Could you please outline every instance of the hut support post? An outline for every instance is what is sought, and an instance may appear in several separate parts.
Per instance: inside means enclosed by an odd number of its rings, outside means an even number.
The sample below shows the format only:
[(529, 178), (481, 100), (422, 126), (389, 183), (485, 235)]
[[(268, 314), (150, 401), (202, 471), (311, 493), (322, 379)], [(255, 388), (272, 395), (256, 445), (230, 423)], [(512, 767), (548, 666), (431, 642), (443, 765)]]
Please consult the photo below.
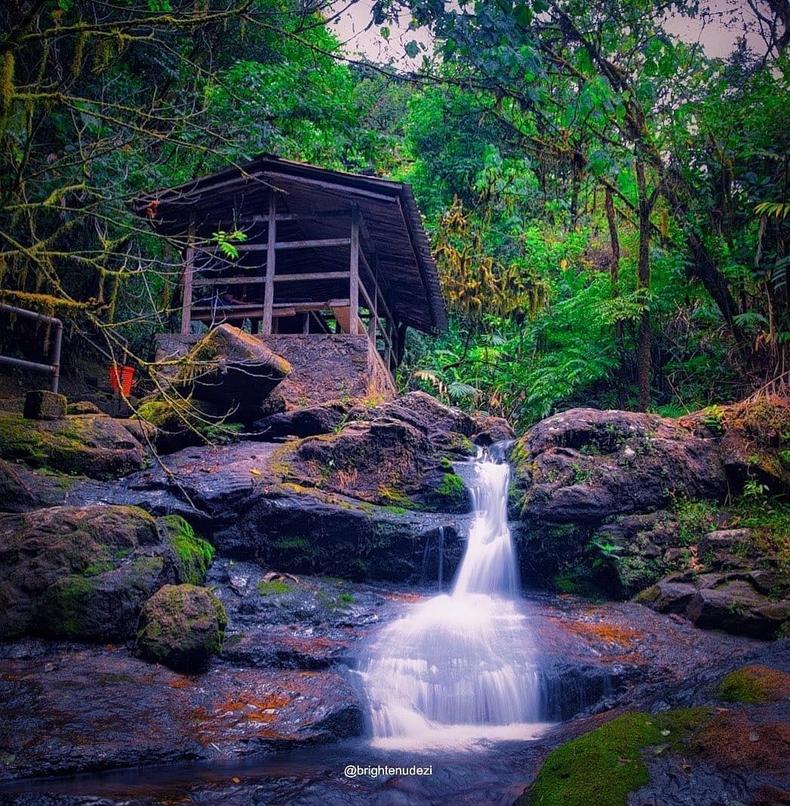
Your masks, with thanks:
[(182, 300), (181, 335), (189, 335), (191, 327), (191, 315), (193, 290), (194, 256), (195, 252), (194, 245), (195, 233), (194, 218), (190, 218), (187, 244), (185, 252), (182, 285)]
[(359, 303), (359, 220), (360, 216), (358, 207), (354, 206), (352, 213), (351, 232), (350, 255), (350, 290), (349, 295), (350, 299), (349, 310), (349, 332), (355, 336), (358, 332), (359, 315), (358, 317)]
[(268, 238), (267, 242), (264, 295), (264, 310), (262, 328), (264, 335), (272, 335), (272, 323), (276, 250), (276, 198), (273, 190), (269, 192)]

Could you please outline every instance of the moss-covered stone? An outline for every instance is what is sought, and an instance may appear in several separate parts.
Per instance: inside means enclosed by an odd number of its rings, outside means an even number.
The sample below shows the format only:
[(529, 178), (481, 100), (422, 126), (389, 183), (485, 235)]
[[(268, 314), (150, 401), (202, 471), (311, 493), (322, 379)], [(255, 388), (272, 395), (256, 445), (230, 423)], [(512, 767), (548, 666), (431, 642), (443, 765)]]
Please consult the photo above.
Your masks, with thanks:
[(179, 581), (195, 585), (202, 584), (208, 569), (214, 556), (214, 549), (211, 544), (196, 535), (192, 526), (179, 515), (164, 516), (160, 521), (167, 534), (167, 539), (175, 555)]
[(532, 787), (517, 803), (524, 806), (626, 806), (629, 793), (648, 783), (648, 773), (641, 756), (642, 750), (647, 747), (661, 744), (678, 745), (709, 716), (709, 710), (703, 707), (677, 710), (655, 715), (642, 712), (627, 713), (553, 750), (546, 759)]
[(71, 575), (58, 580), (47, 590), (40, 608), (39, 622), (42, 629), (48, 634), (62, 638), (81, 639), (86, 637), (89, 630), (87, 622), (90, 617), (91, 601), (96, 589), (96, 581), (83, 576)]
[(139, 655), (151, 661), (161, 663), (179, 671), (194, 672), (204, 669), (211, 656), (221, 650), (227, 619), (224, 609), (220, 601), (208, 589), (186, 584), (162, 586), (144, 605), (140, 617), (140, 625), (136, 645)]
[(27, 393), (24, 404), (23, 415), (26, 419), (43, 420), (55, 420), (65, 418), (68, 402), (65, 395), (46, 390), (35, 390)]
[(113, 478), (142, 468), (146, 461), (143, 445), (121, 421), (102, 415), (69, 416), (58, 420), (31, 420), (14, 413), (0, 413), (0, 455), (6, 459), (21, 462), (32, 468), (44, 468), (70, 474), (85, 475), (95, 478)]
[[(34, 632), (54, 637), (87, 640), (124, 640), (133, 635), (142, 603), (163, 584), (177, 581), (184, 575), (201, 576), (205, 569), (207, 548), (175, 519), (166, 525), (137, 507), (96, 505), (87, 507), (53, 507), (22, 514), (0, 516), (0, 637), (8, 638)], [(175, 534), (173, 544), (167, 537)]]
[(749, 704), (758, 704), (783, 700), (790, 696), (790, 676), (782, 671), (759, 665), (748, 665), (725, 676), (720, 683), (717, 692), (719, 698), (728, 702), (737, 702)]

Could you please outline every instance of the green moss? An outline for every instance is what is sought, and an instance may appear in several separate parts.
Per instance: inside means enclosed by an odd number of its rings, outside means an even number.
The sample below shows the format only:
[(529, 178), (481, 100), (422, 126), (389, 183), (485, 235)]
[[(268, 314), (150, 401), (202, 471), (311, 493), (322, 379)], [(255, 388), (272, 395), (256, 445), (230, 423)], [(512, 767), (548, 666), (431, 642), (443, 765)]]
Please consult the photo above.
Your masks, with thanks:
[(307, 550), (311, 549), (311, 544), (306, 538), (300, 537), (288, 537), (284, 538), (281, 538), (273, 544), (274, 548), (281, 550)]
[(76, 574), (61, 579), (47, 591), (44, 604), (42, 618), (46, 631), (59, 637), (79, 639), (86, 634), (86, 614), (95, 591), (95, 583), (90, 579)]
[(462, 479), (456, 474), (448, 472), (444, 474), (442, 481), (438, 489), (439, 493), (447, 497), (456, 498), (465, 494), (465, 486)]
[(675, 515), (678, 525), (678, 534), (681, 545), (693, 545), (703, 538), (706, 533), (716, 528), (718, 510), (716, 504), (710, 501), (702, 500), (682, 500), (675, 503)]
[(113, 569), (115, 565), (110, 559), (100, 559), (91, 563), (82, 570), (82, 574), (87, 577), (97, 576)]
[(710, 713), (706, 708), (676, 710), (656, 715), (640, 712), (627, 713), (557, 748), (548, 755), (531, 789), (519, 802), (527, 806), (626, 806), (629, 793), (648, 783), (648, 773), (640, 755), (644, 748), (660, 744), (679, 746), (689, 733), (701, 724)]
[(355, 603), (355, 596), (349, 592), (343, 592), (335, 593), (328, 591), (319, 591), (317, 597), (324, 607), (330, 610), (339, 610)]
[(720, 683), (717, 692), (718, 697), (724, 701), (756, 704), (776, 701), (787, 697), (790, 692), (790, 676), (780, 671), (766, 667), (754, 665), (741, 668), (725, 676)]
[(262, 581), (258, 583), (257, 588), (258, 593), (262, 596), (282, 595), (289, 593), (293, 590), (293, 586), (289, 583), (281, 580), (274, 580), (270, 581)]
[(177, 559), (180, 581), (198, 585), (202, 583), (214, 556), (214, 549), (212, 545), (196, 535), (191, 525), (179, 515), (170, 515), (161, 519), (166, 529), (168, 541)]
[(23, 462), (31, 467), (72, 474), (81, 472), (85, 469), (86, 457), (85, 434), (78, 417), (47, 423), (45, 427), (34, 421), (23, 418), (20, 414), (0, 414), (0, 453), (4, 458)]
[(225, 630), (227, 628), (228, 620), (224, 606), (218, 597), (213, 592), (208, 591), (209, 597), (216, 613), (217, 617), (219, 631), (216, 637), (216, 651), (219, 652), (222, 648)]

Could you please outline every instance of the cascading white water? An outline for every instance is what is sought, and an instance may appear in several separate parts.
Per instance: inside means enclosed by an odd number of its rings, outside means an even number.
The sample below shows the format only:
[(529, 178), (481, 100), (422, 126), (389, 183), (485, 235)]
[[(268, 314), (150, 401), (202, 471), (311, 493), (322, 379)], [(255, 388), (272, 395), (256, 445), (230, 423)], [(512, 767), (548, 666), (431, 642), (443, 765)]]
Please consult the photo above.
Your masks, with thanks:
[(374, 740), (381, 744), (453, 742), (470, 738), (521, 737), (535, 733), (539, 726), (540, 693), (536, 667), (532, 661), (527, 621), (517, 604), (518, 572), (507, 517), (508, 465), (481, 454), (476, 461), (473, 489), (474, 513), (466, 550), (450, 595), (439, 595), (415, 606), (402, 617), (383, 629), (360, 668), (370, 706)]

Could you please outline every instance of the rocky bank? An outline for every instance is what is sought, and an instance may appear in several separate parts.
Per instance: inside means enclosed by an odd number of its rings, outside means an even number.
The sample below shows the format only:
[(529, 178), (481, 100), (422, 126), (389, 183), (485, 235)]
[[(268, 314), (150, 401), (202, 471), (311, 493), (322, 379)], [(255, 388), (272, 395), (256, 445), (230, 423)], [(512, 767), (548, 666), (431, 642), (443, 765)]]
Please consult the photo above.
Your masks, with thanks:
[[(736, 729), (759, 742), (788, 742), (777, 728), (787, 696), (758, 694), (759, 703), (728, 697), (736, 681), (770, 678), (770, 692), (785, 692), (786, 652), (766, 641), (782, 635), (787, 626), (790, 451), (790, 401), (774, 398), (709, 410), (678, 420), (628, 412), (575, 409), (546, 419), (518, 439), (499, 418), (467, 415), (416, 391), (391, 402), (342, 401), (267, 414), (257, 403), (246, 410), (243, 435), (226, 444), (204, 444), (207, 435), (137, 420), (115, 419), (84, 407), (55, 420), (31, 420), (9, 411), (0, 416), (0, 677), (0, 776), (7, 780), (159, 763), (225, 760), (351, 739), (364, 732), (364, 701), (351, 670), (362, 642), (410, 603), (451, 579), (462, 554), (471, 503), (464, 479), (478, 448), (506, 440), (514, 472), (509, 501), (530, 616), (540, 656), (548, 719), (565, 720), (515, 763), (505, 790), (511, 802), (537, 777), (524, 802), (549, 803), (540, 792), (566, 792), (555, 780), (573, 781), (561, 744), (586, 730), (605, 731), (590, 743), (610, 742), (638, 773), (623, 784), (646, 804), (665, 783), (691, 804), (709, 779), (729, 798), (741, 797), (724, 779), (727, 765), (742, 764), (741, 782), (768, 794), (783, 785), (776, 764), (753, 752), (733, 761), (711, 737)], [(323, 803), (377, 795), (379, 790), (326, 773), (313, 793)], [(204, 396), (239, 393), (231, 376), (178, 378)], [(230, 792), (227, 780), (194, 790), (209, 803)], [(288, 368), (262, 355), (263, 375), (287, 376)], [(268, 785), (249, 784), (238, 797), (273, 797)], [(18, 784), (8, 784), (11, 802), (27, 803)], [(685, 789), (676, 780), (688, 762), (693, 772)], [(653, 716), (681, 708), (701, 709), (680, 717)], [(149, 414), (162, 415), (161, 401), (150, 401)], [(298, 802), (296, 791), (281, 793), (283, 802)]]

